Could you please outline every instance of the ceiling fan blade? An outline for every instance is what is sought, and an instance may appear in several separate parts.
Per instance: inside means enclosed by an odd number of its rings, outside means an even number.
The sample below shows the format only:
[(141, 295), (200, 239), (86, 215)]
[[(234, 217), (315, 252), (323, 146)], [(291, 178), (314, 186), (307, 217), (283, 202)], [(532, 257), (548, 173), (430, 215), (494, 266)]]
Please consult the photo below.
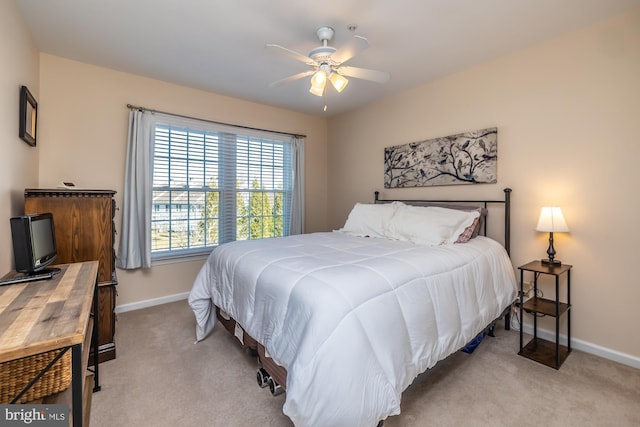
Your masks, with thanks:
[(380, 71), (348, 66), (342, 66), (337, 69), (338, 73), (342, 75), (357, 78), (376, 82), (381, 83), (386, 83), (390, 78), (390, 74), (387, 72)]
[(331, 60), (338, 64), (342, 64), (350, 59), (358, 53), (368, 48), (369, 44), (368, 40), (364, 37), (355, 35), (351, 40), (341, 47), (334, 52), (331, 56)]
[(308, 76), (313, 74), (316, 70), (310, 70), (308, 71), (296, 74), (280, 80), (273, 82), (269, 84), (269, 87), (273, 87), (278, 86), (282, 84), (291, 82)]
[(265, 48), (272, 51), (282, 53), (296, 60), (304, 63), (308, 65), (313, 66), (317, 65), (315, 61), (311, 58), (302, 54), (292, 50), (279, 45), (273, 44), (265, 44)]

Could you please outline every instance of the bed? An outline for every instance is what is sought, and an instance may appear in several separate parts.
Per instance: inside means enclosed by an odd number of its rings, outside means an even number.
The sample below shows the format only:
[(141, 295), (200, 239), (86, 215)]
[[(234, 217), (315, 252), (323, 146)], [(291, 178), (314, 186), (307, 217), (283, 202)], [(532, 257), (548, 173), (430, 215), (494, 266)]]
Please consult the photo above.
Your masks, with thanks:
[[(374, 204), (356, 204), (343, 228), (333, 232), (304, 234), (280, 238), (233, 242), (216, 247), (199, 273), (188, 298), (195, 315), (197, 341), (205, 339), (219, 320), (242, 344), (259, 354), (258, 384), (269, 386), (273, 393), (286, 388), (283, 412), (298, 426), (375, 426), (391, 415), (399, 415), (401, 394), (418, 375), (483, 334), (503, 316), (508, 329), (510, 308), (517, 296), (514, 271), (508, 255), (509, 243), (510, 189), (505, 189), (503, 200), (455, 201), (451, 208), (442, 206), (445, 201), (401, 201), (381, 200), (376, 192)], [(502, 243), (487, 236), (488, 206), (500, 204), (504, 222)]]

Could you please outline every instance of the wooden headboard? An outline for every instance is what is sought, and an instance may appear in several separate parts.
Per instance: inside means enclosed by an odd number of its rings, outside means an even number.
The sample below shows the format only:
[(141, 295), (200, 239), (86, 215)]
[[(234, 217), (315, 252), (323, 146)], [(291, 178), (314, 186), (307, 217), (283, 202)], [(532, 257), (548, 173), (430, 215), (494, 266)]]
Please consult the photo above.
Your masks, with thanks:
[[(486, 214), (489, 210), (489, 206), (494, 205), (503, 205), (504, 211), (504, 241), (503, 245), (510, 256), (510, 195), (512, 191), (509, 187), (504, 189), (504, 198), (501, 200), (488, 199), (444, 200), (411, 200), (389, 199), (379, 199), (379, 191), (375, 191), (374, 196), (375, 203), (388, 203), (396, 201), (402, 202), (406, 204), (420, 206), (431, 206), (435, 205), (442, 206), (449, 206), (454, 208), (473, 207), (483, 208)], [(485, 217), (482, 229), (482, 235), (487, 235), (487, 221)], [(459, 205), (457, 206), (450, 206), (452, 205)]]

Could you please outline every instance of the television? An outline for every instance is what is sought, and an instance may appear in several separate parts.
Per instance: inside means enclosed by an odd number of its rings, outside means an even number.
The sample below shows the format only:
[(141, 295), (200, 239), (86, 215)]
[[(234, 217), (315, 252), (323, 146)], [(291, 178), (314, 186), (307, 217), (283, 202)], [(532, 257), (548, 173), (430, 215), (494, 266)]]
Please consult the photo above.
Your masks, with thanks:
[(15, 271), (32, 275), (44, 271), (48, 265), (52, 264), (57, 259), (57, 254), (55, 238), (53, 216), (51, 213), (39, 213), (14, 217), (10, 219), (15, 263)]

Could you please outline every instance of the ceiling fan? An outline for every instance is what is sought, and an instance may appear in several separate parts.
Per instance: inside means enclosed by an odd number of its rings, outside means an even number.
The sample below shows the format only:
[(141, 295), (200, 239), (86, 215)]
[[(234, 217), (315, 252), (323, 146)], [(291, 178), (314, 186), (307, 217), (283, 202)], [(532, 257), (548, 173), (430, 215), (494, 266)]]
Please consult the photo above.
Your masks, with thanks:
[(345, 76), (382, 83), (387, 82), (390, 78), (390, 74), (386, 72), (342, 65), (360, 52), (368, 48), (369, 44), (368, 40), (362, 36), (354, 35), (352, 39), (343, 46), (337, 49), (327, 44), (334, 36), (334, 30), (330, 27), (325, 26), (319, 28), (316, 33), (322, 45), (312, 50), (308, 56), (276, 44), (268, 44), (264, 47), (270, 50), (281, 53), (310, 66), (311, 70), (305, 71), (271, 83), (270, 87), (276, 86), (310, 76), (311, 80), (310, 92), (317, 96), (322, 96), (326, 93), (327, 79), (338, 92), (342, 92), (349, 82)]

